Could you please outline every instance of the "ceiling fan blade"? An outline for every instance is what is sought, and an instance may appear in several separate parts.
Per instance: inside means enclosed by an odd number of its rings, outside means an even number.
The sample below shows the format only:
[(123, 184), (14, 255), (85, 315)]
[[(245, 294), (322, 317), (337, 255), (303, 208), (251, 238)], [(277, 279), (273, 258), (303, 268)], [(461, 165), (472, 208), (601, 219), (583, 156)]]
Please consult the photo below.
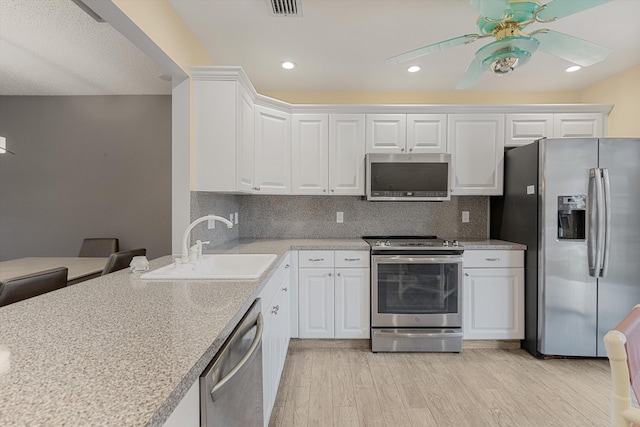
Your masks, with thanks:
[(509, 0), (469, 0), (470, 4), (479, 11), (482, 16), (494, 19), (500, 19), (504, 17), (505, 11), (509, 9)]
[(450, 39), (413, 50), (388, 58), (384, 61), (388, 65), (393, 65), (412, 60), (431, 53), (438, 52), (443, 50), (475, 41), (480, 36), (476, 34), (469, 34)]
[(478, 60), (478, 58), (474, 58), (474, 59), (468, 67), (463, 75), (454, 88), (457, 90), (461, 89), (465, 89), (474, 86), (480, 79), (484, 71), (482, 65), (481, 61)]
[(603, 4), (611, 2), (612, 0), (553, 0), (545, 4), (545, 8), (538, 14), (538, 17), (545, 20), (555, 18), (559, 19)]
[(609, 48), (575, 37), (559, 32), (551, 30), (546, 30), (546, 32), (535, 32), (531, 35), (539, 41), (539, 50), (543, 51), (581, 66), (586, 67), (602, 61), (614, 51)]

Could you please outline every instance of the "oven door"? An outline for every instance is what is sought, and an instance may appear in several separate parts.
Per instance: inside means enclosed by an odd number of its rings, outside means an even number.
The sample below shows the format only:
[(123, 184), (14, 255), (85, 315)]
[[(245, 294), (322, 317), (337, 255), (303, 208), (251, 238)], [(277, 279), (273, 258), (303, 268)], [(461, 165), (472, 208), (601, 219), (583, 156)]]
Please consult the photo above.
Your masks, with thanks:
[(458, 328), (462, 326), (461, 306), (462, 255), (372, 255), (372, 327), (421, 327), (436, 328), (441, 327)]

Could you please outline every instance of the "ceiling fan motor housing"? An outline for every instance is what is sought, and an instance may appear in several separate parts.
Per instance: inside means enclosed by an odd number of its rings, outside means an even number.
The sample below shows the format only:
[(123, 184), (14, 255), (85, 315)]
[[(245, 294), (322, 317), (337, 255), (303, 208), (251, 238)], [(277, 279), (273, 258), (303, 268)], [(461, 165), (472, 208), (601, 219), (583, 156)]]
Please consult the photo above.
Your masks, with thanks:
[(488, 44), (480, 49), (476, 53), (476, 60), (482, 64), (482, 68), (486, 71), (490, 71), (497, 74), (505, 74), (511, 72), (517, 67), (524, 65), (530, 58), (533, 53), (537, 50), (539, 43), (537, 40), (531, 37), (520, 36), (501, 39)]

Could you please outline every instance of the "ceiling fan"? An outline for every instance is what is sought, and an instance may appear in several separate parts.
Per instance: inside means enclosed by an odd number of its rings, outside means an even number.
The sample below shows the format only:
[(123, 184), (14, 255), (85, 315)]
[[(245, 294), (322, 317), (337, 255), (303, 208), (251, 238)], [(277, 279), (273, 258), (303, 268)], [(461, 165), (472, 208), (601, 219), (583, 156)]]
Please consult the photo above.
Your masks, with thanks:
[(474, 86), (480, 79), (484, 71), (490, 71), (496, 74), (506, 74), (525, 64), (537, 49), (581, 66), (590, 66), (603, 60), (611, 53), (612, 49), (563, 33), (544, 28), (527, 33), (522, 30), (534, 23), (550, 23), (562, 18), (611, 1), (607, 0), (555, 0), (542, 4), (537, 0), (468, 0), (481, 14), (477, 21), (478, 34), (468, 34), (432, 44), (388, 58), (385, 63), (391, 65), (409, 61), (439, 51), (494, 36), (495, 40), (476, 51), (474, 58), (457, 84), (455, 89), (464, 89)]

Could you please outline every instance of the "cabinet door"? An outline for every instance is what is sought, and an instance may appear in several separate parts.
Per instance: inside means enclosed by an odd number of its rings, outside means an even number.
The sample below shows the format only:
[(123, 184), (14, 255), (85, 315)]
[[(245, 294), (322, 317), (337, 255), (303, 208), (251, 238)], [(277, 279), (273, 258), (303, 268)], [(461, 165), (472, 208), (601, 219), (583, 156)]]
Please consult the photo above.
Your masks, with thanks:
[(264, 320), (264, 326), (262, 338), (263, 391), (263, 408), (265, 421), (269, 419), (275, 400), (277, 390), (274, 391), (273, 384), (277, 382), (276, 354), (277, 352), (276, 344), (277, 340), (277, 320), (274, 308), (275, 297), (270, 301), (262, 301), (262, 312)]
[(303, 268), (299, 270), (299, 338), (334, 338), (334, 284), (333, 269), (325, 268), (317, 269)]
[(254, 175), (255, 163), (254, 136), (254, 111), (253, 100), (246, 89), (240, 87), (238, 95), (238, 119), (237, 130), (238, 134), (237, 139), (238, 144), (237, 149), (237, 181), (239, 190), (245, 192), (252, 192), (255, 186)]
[(255, 106), (255, 171), (254, 175), (256, 184), (255, 189), (260, 194), (290, 194), (291, 157), (290, 134), (290, 114), (261, 106)]
[(504, 114), (451, 114), (448, 118), (448, 151), (452, 156), (452, 195), (501, 195), (503, 190), (504, 124)]
[(327, 194), (328, 178), (328, 117), (325, 113), (316, 115), (292, 115), (292, 194)]
[(446, 114), (407, 114), (407, 138), (406, 147), (408, 152), (417, 153), (446, 153), (447, 147), (446, 142), (447, 124), (447, 118)]
[(554, 114), (554, 138), (587, 137), (599, 137), (604, 136), (603, 123), (603, 115), (599, 113), (564, 113), (562, 114)]
[(370, 338), (370, 287), (369, 268), (341, 268), (335, 270), (335, 338)]
[(366, 114), (366, 153), (398, 153), (405, 152), (406, 142), (406, 114)]
[(506, 125), (505, 146), (510, 147), (525, 145), (545, 137), (549, 138), (553, 137), (553, 114), (506, 114)]
[(329, 187), (331, 195), (365, 195), (364, 185), (365, 129), (365, 114), (331, 114), (329, 118)]
[(503, 268), (499, 269), (483, 268), (481, 269), (464, 269), (463, 299), (464, 303), (463, 320), (464, 339), (524, 339), (524, 268)]

